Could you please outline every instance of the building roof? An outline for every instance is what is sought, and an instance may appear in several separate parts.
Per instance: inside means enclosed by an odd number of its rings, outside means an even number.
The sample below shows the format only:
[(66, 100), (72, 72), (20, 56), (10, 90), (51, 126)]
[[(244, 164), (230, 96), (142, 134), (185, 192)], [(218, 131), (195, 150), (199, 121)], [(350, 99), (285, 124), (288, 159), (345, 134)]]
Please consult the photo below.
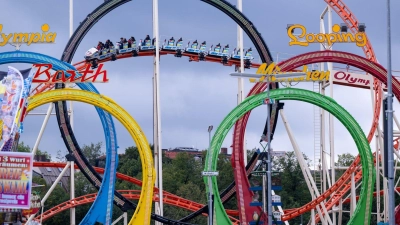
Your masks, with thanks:
[[(60, 174), (63, 169), (64, 168), (57, 168), (43, 167), (39, 167), (39, 169), (43, 179), (45, 179), (47, 185), (52, 185), (57, 178)], [(66, 171), (60, 181), (63, 189), (67, 192), (69, 192), (69, 188), (70, 184), (69, 185), (70, 177), (70, 170), (66, 170)]]

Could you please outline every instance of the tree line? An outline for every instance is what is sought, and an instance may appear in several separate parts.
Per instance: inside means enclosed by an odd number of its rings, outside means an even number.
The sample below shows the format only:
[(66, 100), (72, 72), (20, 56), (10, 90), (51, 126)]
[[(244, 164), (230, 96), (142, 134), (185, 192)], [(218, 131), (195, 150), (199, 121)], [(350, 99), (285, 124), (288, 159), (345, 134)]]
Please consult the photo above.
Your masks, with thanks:
[[(174, 160), (163, 156), (163, 184), (164, 190), (184, 198), (203, 204), (207, 204), (207, 199), (205, 185), (201, 173), (204, 168), (204, 164), (205, 160), (197, 160), (190, 154), (183, 152), (178, 154)], [(273, 162), (273, 168), (280, 173), (282, 185), (282, 191), (276, 191), (276, 194), (282, 196), (282, 205), (283, 209), (297, 208), (311, 201), (312, 198), (302, 173), (302, 171), (294, 152), (287, 152), (284, 157), (274, 157)], [(138, 179), (142, 179), (142, 170), (140, 156), (137, 148), (133, 146), (125, 149), (125, 153), (119, 156), (118, 172)], [(220, 154), (218, 162), (218, 184), (221, 193), (234, 179), (230, 157)], [(75, 177), (75, 196), (77, 197), (93, 193), (97, 193), (97, 191), (80, 172), (76, 172)], [(57, 186), (49, 197), (44, 205), (44, 211), (53, 207), (70, 199), (69, 194), (65, 192), (61, 186)], [(105, 154), (102, 150), (102, 143), (91, 144), (82, 146), (83, 152), (93, 166), (98, 165), (98, 158)], [(178, 220), (192, 212), (188, 210), (164, 204), (164, 216), (171, 219)], [(69, 209), (47, 220), (42, 224), (69, 224)], [(115, 190), (140, 190), (140, 187), (128, 182), (116, 179)], [(336, 166), (349, 166), (353, 161), (355, 157), (348, 153), (339, 155)], [(76, 223), (78, 224), (84, 217), (92, 204), (87, 204), (76, 207)], [(45, 183), (44, 179), (35, 177), (33, 182), (44, 185), (44, 187), (35, 188), (42, 198), (50, 187)], [(307, 224), (310, 218), (310, 212), (299, 217), (289, 220), (290, 224)], [(223, 205), (227, 209), (237, 209), (236, 196)], [(189, 222), (195, 224), (208, 224), (205, 216), (199, 216)], [(113, 206), (113, 218), (116, 219), (123, 213), (118, 207)], [(65, 156), (67, 152), (58, 151), (56, 159), (59, 161), (65, 161)], [(18, 151), (30, 151), (30, 147), (21, 143), (18, 147)], [(349, 218), (349, 213), (343, 213), (343, 225)], [(336, 171), (336, 177), (339, 178), (342, 174), (344, 170)], [(128, 221), (133, 214), (133, 209), (128, 212)], [(41, 154), (47, 154), (51, 160), (51, 155), (45, 152), (39, 150)], [(249, 159), (254, 152), (248, 149)], [(349, 205), (344, 205), (344, 210), (349, 210)], [(206, 157), (206, 151), (203, 151), (202, 159)], [(304, 156), (307, 162), (311, 162), (305, 154)], [(131, 200), (132, 202), (137, 203), (137, 200)], [(376, 208), (375, 200), (374, 198), (374, 207)], [(118, 224), (123, 224), (121, 220)], [(153, 152), (153, 146), (150, 147)]]

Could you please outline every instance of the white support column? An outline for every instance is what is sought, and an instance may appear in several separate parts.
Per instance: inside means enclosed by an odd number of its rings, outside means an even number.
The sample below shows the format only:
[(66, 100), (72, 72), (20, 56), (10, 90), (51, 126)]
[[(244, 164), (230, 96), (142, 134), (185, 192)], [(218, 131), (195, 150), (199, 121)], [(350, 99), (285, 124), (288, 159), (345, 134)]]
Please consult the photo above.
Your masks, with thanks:
[[(334, 139), (334, 122), (332, 114), (329, 113), (328, 117), (329, 119), (329, 136), (330, 152), (330, 156), (331, 162), (330, 160), (331, 170), (331, 183), (329, 186), (333, 185), (336, 181), (335, 176), (335, 160)], [(332, 34), (332, 9), (328, 4), (328, 32)], [(329, 80), (330, 92), (330, 97), (333, 98), (333, 76), (330, 76)], [(332, 74), (333, 67), (333, 63), (328, 61), (327, 66), (328, 64), (328, 69)], [(333, 224), (336, 224), (336, 214), (333, 210), (332, 212), (332, 216)], [(333, 45), (330, 46), (331, 51), (333, 46)]]
[[(322, 192), (323, 194), (326, 190), (326, 185), (327, 181), (326, 177), (327, 173), (326, 166), (326, 158), (325, 151), (326, 153), (325, 136), (325, 110), (321, 109), (321, 127), (320, 131), (321, 143), (321, 155), (322, 173)], [(325, 90), (323, 89), (321, 89), (321, 94), (324, 95), (325, 95)]]
[(342, 221), (343, 207), (342, 201), (344, 200), (340, 199), (339, 202), (339, 210), (338, 221), (337, 225), (342, 225)]
[[(321, 146), (321, 150), (320, 154), (321, 158), (322, 176), (322, 192), (326, 192), (326, 181), (327, 183), (326, 174), (327, 173), (326, 166), (326, 160), (325, 151), (326, 147), (325, 140), (325, 110), (321, 109), (321, 120), (320, 122), (321, 126), (320, 130)], [(323, 11), (320, 17), (320, 33), (325, 33), (324, 16), (326, 14), (328, 7), (326, 7)], [(321, 89), (321, 94), (325, 96), (325, 89), (323, 85)], [(320, 50), (322, 51), (325, 49), (322, 43), (320, 45)], [(324, 68), (324, 64), (322, 62), (320, 65), (322, 70)]]
[[(325, 33), (324, 25), (324, 21), (323, 19), (325, 12), (326, 14), (326, 9), (324, 9), (320, 17), (320, 33)], [(319, 144), (323, 144), (322, 145), (320, 148), (320, 154), (319, 152), (320, 158), (319, 158), (321, 166), (323, 166), (323, 161), (324, 156), (323, 155), (323, 151), (322, 151), (324, 147), (325, 146), (324, 141), (325, 138), (319, 140), (323, 141)], [(315, 225), (315, 212), (313, 209), (311, 212), (311, 225)], [(320, 116), (321, 131), (322, 129), (322, 124), (324, 124), (326, 122), (322, 119), (324, 118), (323, 113), (324, 113), (322, 108), (320, 111), (321, 115)], [(324, 62), (321, 62), (320, 65), (320, 71), (323, 71), (324, 69)], [(320, 45), (320, 50), (323, 51), (324, 49), (323, 45), (321, 43)], [(323, 184), (321, 181), (321, 176), (319, 177), (321, 186), (323, 186)], [(321, 92), (324, 92), (324, 88), (321, 88)], [(323, 173), (324, 174), (323, 170), (319, 173)], [(321, 133), (320, 134), (320, 138), (322, 138)], [(315, 156), (315, 151), (314, 154)], [(313, 162), (316, 163), (318, 162)]]
[[(237, 26), (238, 35), (237, 44), (237, 48), (240, 49), (240, 57), (241, 55), (240, 62), (240, 67), (238, 72), (243, 73), (244, 71), (244, 62), (243, 55), (244, 57), (243, 36), (243, 32), (242, 28), (238, 25)], [(237, 98), (238, 106), (244, 99), (244, 87), (243, 78), (239, 77), (238, 80), (238, 91)], [(242, 145), (244, 146), (244, 165), (242, 166), (246, 166), (247, 164), (247, 152), (246, 145)], [(237, 0), (237, 8), (241, 13), (242, 11), (242, 0)]]
[(34, 146), (32, 150), (32, 154), (35, 155), (39, 145), (45, 129), (47, 125), (49, 119), (54, 106), (54, 103), (50, 103), (43, 123), (38, 136)]
[[(383, 220), (386, 221), (388, 220), (388, 189), (387, 178), (383, 177), (382, 176), (383, 182), (383, 189), (384, 193), (383, 197), (384, 201), (383, 207), (384, 205), (383, 212)], [(382, 149), (384, 148), (383, 139), (383, 135), (381, 130), (379, 126), (378, 127), (378, 137), (377, 141), (379, 145), (379, 148)], [(381, 169), (382, 171), (385, 167), (384, 156), (384, 151), (380, 151), (381, 163)], [(376, 175), (380, 175), (380, 173)], [(376, 157), (378, 157), (377, 155)]]
[[(74, 181), (75, 177), (74, 175), (75, 171), (74, 166), (74, 161), (71, 161), (70, 182), (70, 198), (71, 200), (75, 198), (75, 186)], [(69, 29), (70, 33), (70, 37), (72, 36), (73, 32), (73, 0), (68, 1), (70, 2), (69, 7), (70, 5), (69, 11), (70, 25)], [(74, 118), (73, 103), (74, 102), (70, 101), (70, 117), (69, 117), (72, 130), (74, 129)], [(71, 225), (75, 225), (76, 224), (75, 217), (76, 210), (74, 207), (70, 209), (70, 223)]]
[[(154, 125), (154, 137), (153, 135), (154, 143), (155, 164), (156, 174), (156, 181), (155, 186), (159, 188), (159, 192), (158, 194), (159, 198), (159, 202), (156, 202), (155, 206), (155, 210), (157, 215), (163, 216), (163, 198), (162, 165), (162, 158), (161, 135), (161, 125), (160, 104), (159, 81), (159, 56), (160, 58), (159, 49), (159, 31), (158, 4), (158, 0), (153, 0), (153, 38), (155, 38), (155, 42), (156, 54), (154, 60), (154, 66), (153, 89), (153, 95), (154, 103), (153, 101)], [(161, 225), (160, 221), (155, 223), (158, 225)]]
[(351, 187), (350, 204), (350, 216), (354, 213), (356, 206), (356, 195), (355, 180), (354, 173), (352, 173), (351, 176)]
[(381, 207), (380, 184), (380, 179), (381, 175), (380, 174), (380, 170), (379, 161), (377, 157), (379, 157), (380, 153), (380, 150), (377, 137), (378, 137), (378, 135), (376, 131), (375, 140), (376, 153), (375, 155), (376, 161), (376, 165), (375, 169), (376, 171), (376, 193), (376, 205), (377, 219), (377, 223), (382, 222), (383, 222), (382, 218)]
[(311, 225), (315, 225), (315, 211), (313, 208), (311, 211)]
[(124, 219), (124, 225), (128, 224), (127, 223), (127, 214), (125, 211), (121, 216), (116, 219), (111, 225), (115, 225), (116, 224), (122, 219)]
[[(58, 184), (61, 179), (64, 175), (66, 171), (67, 171), (71, 164), (70, 162), (67, 162), (66, 166), (64, 168), (54, 182), (41, 201), (41, 206), (43, 207), (47, 199)], [(26, 224), (29, 224), (35, 216), (37, 214), (32, 214), (27, 221)]]
[[(376, 179), (375, 183), (376, 189), (376, 198), (375, 196), (376, 202), (377, 222), (377, 223), (382, 222), (383, 222), (382, 217), (381, 209), (380, 186), (380, 179), (381, 175), (380, 174), (380, 170), (379, 161), (377, 157), (379, 157), (380, 153), (379, 142), (379, 136), (378, 132), (379, 126), (379, 122), (377, 126), (378, 128), (375, 132), (375, 147), (376, 151), (375, 156), (377, 160), (376, 159), (377, 162), (375, 167), (376, 173)], [(374, 81), (374, 77), (368, 73), (368, 77), (370, 82), (370, 88), (372, 107), (372, 113), (374, 113), (375, 107), (375, 100)]]

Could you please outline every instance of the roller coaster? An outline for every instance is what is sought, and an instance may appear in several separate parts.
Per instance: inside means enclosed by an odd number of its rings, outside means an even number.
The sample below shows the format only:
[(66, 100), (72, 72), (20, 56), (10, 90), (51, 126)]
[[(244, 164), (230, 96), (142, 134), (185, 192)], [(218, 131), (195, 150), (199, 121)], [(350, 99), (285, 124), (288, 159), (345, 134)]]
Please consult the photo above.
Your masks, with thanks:
[[(213, 44), (208, 51), (206, 50), (207, 46), (205, 41), (199, 45), (197, 40), (187, 44), (186, 48), (183, 47), (183, 41), (181, 37), (177, 42), (173, 37), (167, 41), (165, 39), (160, 51), (161, 54), (174, 54), (175, 57), (182, 57), (182, 55), (188, 56), (190, 61), (204, 61), (207, 59), (219, 60), (223, 65), (232, 65), (235, 60), (236, 64), (240, 64), (240, 49), (236, 50), (236, 47), (231, 54), (229, 51), (229, 45), (226, 45), (221, 51), (221, 46), (219, 42), (213, 49)], [(148, 34), (144, 40), (141, 40), (137, 46), (134, 36), (132, 43), (127, 42), (118, 42), (117, 47), (113, 46), (94, 48), (89, 49), (85, 54), (86, 61), (91, 63), (92, 68), (97, 68), (98, 62), (108, 60), (115, 61), (119, 57), (124, 58), (124, 55), (131, 55), (134, 57), (139, 56), (140, 52), (155, 55), (155, 45), (154, 47), (155, 38), (151, 39)], [(248, 69), (250, 68), (251, 62), (254, 58), (252, 55), (252, 48), (247, 49), (243, 58), (244, 60), (244, 67)], [(232, 59), (232, 63), (228, 61)]]
[[(159, 192), (159, 188), (154, 188), (155, 177), (154, 162), (145, 136), (138, 125), (131, 116), (111, 99), (100, 94), (92, 84), (78, 83), (82, 91), (66, 89), (64, 84), (41, 84), (31, 91), (27, 112), (42, 104), (54, 102), (61, 134), (69, 152), (68, 160), (73, 161), (90, 182), (99, 190), (98, 194), (82, 196), (59, 205), (39, 215), (34, 215), (29, 220), (44, 221), (66, 209), (91, 202), (94, 202), (87, 214), (80, 224), (112, 223), (112, 210), (114, 205), (125, 211), (131, 209), (136, 211), (128, 224), (150, 224), (150, 218), (165, 224), (186, 224), (197, 215), (207, 216), (207, 205), (200, 204), (163, 191), (163, 198), (152, 193)], [(357, 205), (353, 210), (349, 224), (370, 224), (372, 207), (372, 198), (387, 195), (387, 190), (374, 191), (376, 181), (375, 176), (379, 176), (377, 166), (383, 159), (379, 151), (373, 154), (369, 145), (376, 133), (380, 133), (378, 126), (383, 92), (381, 85), (387, 83), (387, 70), (378, 63), (369, 39), (363, 48), (366, 58), (346, 52), (329, 50), (305, 53), (280, 62), (281, 71), (296, 71), (300, 66), (325, 62), (340, 63), (360, 69), (373, 76), (374, 114), (370, 132), (366, 137), (355, 119), (333, 99), (310, 91), (292, 88), (279, 88), (277, 83), (257, 83), (250, 91), (247, 98), (231, 111), (221, 123), (214, 135), (207, 156), (206, 169), (210, 165), (216, 171), (219, 150), (229, 129), (234, 127), (232, 161), (235, 178), (234, 182), (220, 194), (215, 194), (215, 220), (217, 224), (255, 224), (253, 217), (254, 209), (262, 213), (261, 207), (249, 207), (253, 196), (248, 179), (258, 163), (259, 157), (256, 153), (249, 164), (244, 168), (244, 135), (251, 110), (262, 105), (267, 96), (265, 89), (270, 86), (270, 98), (275, 100), (269, 113), (270, 117), (263, 131), (263, 136), (267, 135), (267, 127), (271, 128), (271, 141), (277, 124), (278, 113), (283, 111), (284, 104), (279, 101), (289, 102), (293, 100), (311, 103), (334, 115), (348, 130), (356, 144), (359, 154), (355, 160), (338, 180), (322, 193), (311, 186), (315, 182), (307, 174), (307, 169), (302, 170), (314, 200), (298, 208), (281, 210), (282, 221), (288, 221), (304, 213), (316, 210), (317, 214), (312, 213), (313, 223), (333, 224), (329, 215), (335, 206), (348, 203), (357, 200)], [(116, 47), (91, 48), (85, 53), (83, 61), (70, 65), (77, 48), (86, 33), (105, 15), (130, 0), (106, 1), (95, 9), (78, 27), (68, 42), (60, 60), (41, 54), (21, 51), (0, 53), (0, 64), (17, 63), (51, 63), (55, 69), (64, 70), (69, 69), (76, 70), (78, 74), (89, 63), (94, 69), (101, 63), (132, 57), (145, 56), (155, 56), (157, 39), (148, 36), (137, 44), (135, 38), (119, 42)], [(66, 103), (68, 99), (94, 105), (101, 119), (106, 139), (106, 169), (95, 168), (90, 165), (79, 146), (71, 126)], [(165, 41), (158, 50), (160, 55), (173, 55), (179, 58), (188, 57), (190, 62), (195, 61), (216, 62), (226, 66), (234, 66), (238, 71), (241, 64), (240, 48), (230, 52), (229, 44), (222, 47), (218, 44), (207, 49), (206, 42), (198, 44), (197, 40), (184, 46), (182, 37), (177, 41), (172, 38)], [(116, 172), (118, 163), (117, 140), (112, 116), (119, 120), (127, 129), (138, 146), (144, 174), (142, 181)], [(200, 0), (220, 10), (234, 20), (249, 36), (259, 55), (262, 63), (272, 64), (273, 59), (265, 42), (253, 24), (241, 12), (228, 2), (223, 0)], [(160, 202), (161, 198), (164, 203), (191, 210), (191, 214), (177, 221), (166, 218), (151, 212), (152, 201)], [(359, 24), (354, 15), (341, 0), (324, 0), (349, 27), (351, 32), (355, 33)], [(115, 179), (121, 179), (142, 186), (142, 191), (122, 190), (115, 190)], [(254, 62), (252, 47), (244, 51), (243, 62), (245, 69), (258, 68), (260, 64)], [(236, 194), (238, 210), (226, 210), (222, 204)], [(400, 82), (393, 77), (393, 94), (400, 101)], [(64, 164), (35, 162), (34, 166), (65, 168)], [(214, 193), (218, 193), (219, 188), (214, 176), (211, 185)], [(351, 189), (359, 182), (361, 189), (358, 197)], [(393, 141), (395, 150), (399, 149), (399, 138)], [(396, 218), (400, 218), (400, 209), (396, 207)], [(386, 209), (378, 218), (393, 209)], [(138, 200), (138, 205), (131, 202), (132, 198)], [(204, 179), (208, 192), (208, 179)], [(352, 197), (345, 197), (350, 190)]]

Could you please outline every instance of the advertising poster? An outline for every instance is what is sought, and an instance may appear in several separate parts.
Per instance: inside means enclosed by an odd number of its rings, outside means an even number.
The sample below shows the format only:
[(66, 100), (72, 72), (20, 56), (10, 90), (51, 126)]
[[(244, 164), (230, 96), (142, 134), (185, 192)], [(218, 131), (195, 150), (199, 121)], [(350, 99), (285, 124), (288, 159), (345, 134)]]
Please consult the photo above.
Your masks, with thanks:
[[(2, 97), (0, 114), (3, 122), (2, 133), (2, 139), (5, 143), (11, 138), (12, 140), (14, 135), (12, 131), (14, 130), (15, 122), (18, 110), (20, 107), (20, 101), (22, 97), (23, 92), (24, 84), (23, 78), (21, 74), (18, 70), (14, 68), (9, 66), (8, 69), (8, 73), (6, 77), (1, 81), (0, 88), (0, 96), (3, 95)], [(2, 151), (9, 151), (9, 150), (2, 147)]]
[(31, 153), (19, 152), (0, 152), (0, 208), (9, 208), (30, 209), (31, 203), (32, 174), (33, 164), (33, 156)]

